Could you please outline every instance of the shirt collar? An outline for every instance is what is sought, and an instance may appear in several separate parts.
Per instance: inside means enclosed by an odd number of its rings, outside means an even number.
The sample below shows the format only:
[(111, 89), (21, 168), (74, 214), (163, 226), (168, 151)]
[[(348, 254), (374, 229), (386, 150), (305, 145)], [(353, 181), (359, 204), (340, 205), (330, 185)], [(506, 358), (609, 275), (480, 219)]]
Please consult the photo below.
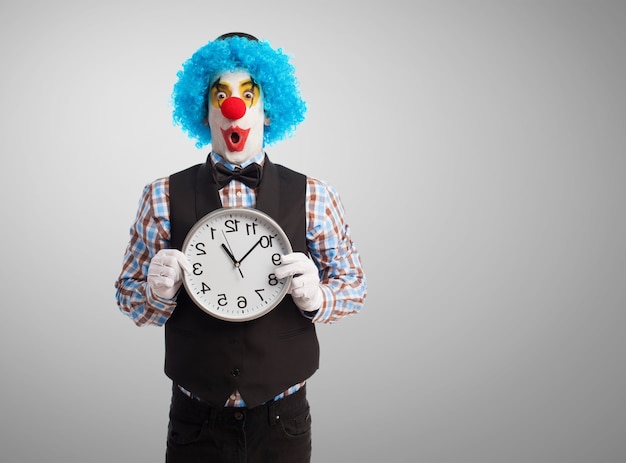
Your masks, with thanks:
[(212, 151), (211, 154), (211, 159), (214, 164), (221, 163), (225, 165), (229, 170), (233, 170), (237, 167), (244, 168), (253, 163), (256, 163), (263, 167), (263, 163), (265, 156), (265, 152), (261, 152), (252, 158), (245, 162), (240, 165), (236, 164), (231, 164), (224, 158), (216, 152)]

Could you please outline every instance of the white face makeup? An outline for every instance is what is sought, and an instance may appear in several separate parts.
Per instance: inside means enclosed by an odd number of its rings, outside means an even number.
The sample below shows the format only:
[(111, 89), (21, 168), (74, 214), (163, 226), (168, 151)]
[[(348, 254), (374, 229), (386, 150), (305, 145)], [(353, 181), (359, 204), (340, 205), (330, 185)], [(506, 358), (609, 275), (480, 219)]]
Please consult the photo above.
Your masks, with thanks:
[(212, 149), (232, 164), (241, 164), (260, 153), (263, 149), (263, 141), (264, 125), (266, 125), (261, 90), (248, 73), (244, 72), (226, 72), (213, 81), (209, 90), (208, 109), (208, 123), (211, 131)]

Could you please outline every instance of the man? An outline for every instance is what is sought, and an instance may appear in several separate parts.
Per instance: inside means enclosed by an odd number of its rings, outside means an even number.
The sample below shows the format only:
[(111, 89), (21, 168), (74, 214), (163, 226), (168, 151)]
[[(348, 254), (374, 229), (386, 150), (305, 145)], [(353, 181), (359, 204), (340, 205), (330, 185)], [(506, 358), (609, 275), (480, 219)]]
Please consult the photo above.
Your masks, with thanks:
[[(241, 32), (221, 36), (198, 50), (183, 66), (173, 91), (174, 119), (201, 147), (211, 142), (212, 148), (206, 162), (148, 184), (144, 189), (116, 288), (117, 305), (138, 325), (165, 325), (166, 362), (164, 370), (173, 383), (166, 457), (166, 462), (309, 462), (311, 453), (311, 421), (306, 393), (306, 380), (318, 369), (319, 353), (315, 323), (332, 323), (361, 309), (366, 293), (365, 278), (338, 193), (326, 183), (271, 163), (263, 148), (289, 135), (304, 118), (305, 109), (289, 58), (266, 43)], [(183, 273), (192, 269), (180, 250), (191, 225), (205, 214), (222, 207), (245, 207), (271, 211), (291, 242), (294, 252), (281, 257), (281, 265), (275, 269), (276, 278), (292, 277), (289, 293), (269, 314), (246, 322), (228, 322), (211, 316), (196, 306), (182, 285)]]

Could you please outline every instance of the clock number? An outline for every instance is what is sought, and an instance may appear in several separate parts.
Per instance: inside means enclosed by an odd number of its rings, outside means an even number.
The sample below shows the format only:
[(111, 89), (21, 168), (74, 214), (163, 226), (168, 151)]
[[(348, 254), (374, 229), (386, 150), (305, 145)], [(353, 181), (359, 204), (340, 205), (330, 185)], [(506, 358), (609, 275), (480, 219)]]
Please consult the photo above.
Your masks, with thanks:
[(203, 274), (203, 270), (201, 269), (202, 265), (201, 263), (194, 263), (193, 266), (193, 274), (196, 275), (201, 275)]
[(272, 273), (268, 275), (268, 282), (270, 286), (274, 286), (278, 284), (278, 280), (274, 273)]
[(201, 291), (204, 295), (208, 290), (209, 292), (211, 289), (206, 283), (202, 282), (202, 286)]
[(238, 225), (240, 221), (235, 219), (227, 219), (224, 224), (227, 229), (229, 229), (225, 232), (230, 233), (237, 232), (238, 230)]
[(225, 294), (221, 293), (222, 294), (218, 294), (219, 297), (217, 301), (218, 305), (222, 307), (227, 305), (227, 299)]
[(247, 304), (247, 301), (245, 297), (241, 296), (239, 296), (237, 300), (237, 306), (241, 309), (242, 309), (246, 308)]
[(263, 296), (262, 296), (261, 292), (265, 290), (263, 289), (256, 289), (255, 291), (258, 296), (259, 296), (262, 301), (264, 300)]
[(247, 235), (256, 235), (256, 231), (257, 223), (246, 223), (246, 227)]
[(266, 235), (268, 236), (262, 236), (260, 239), (260, 244), (262, 248), (265, 248), (272, 247), (272, 243), (274, 238), (274, 236)]
[(205, 244), (206, 243), (200, 242), (198, 243), (196, 243), (194, 247), (195, 247), (197, 251), (196, 255), (205, 255), (206, 253), (205, 248), (204, 250)]
[(278, 253), (276, 253), (272, 255), (272, 263), (276, 266), (280, 265), (281, 263), (281, 255)]

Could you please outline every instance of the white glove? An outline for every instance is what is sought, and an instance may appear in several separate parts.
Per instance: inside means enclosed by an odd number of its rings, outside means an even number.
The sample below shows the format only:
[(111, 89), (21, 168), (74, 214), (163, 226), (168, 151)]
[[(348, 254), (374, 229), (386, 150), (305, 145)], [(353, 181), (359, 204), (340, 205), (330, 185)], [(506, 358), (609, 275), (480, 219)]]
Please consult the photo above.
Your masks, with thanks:
[(282, 256), (282, 264), (275, 271), (276, 277), (280, 279), (289, 276), (293, 276), (289, 292), (298, 308), (304, 311), (309, 312), (317, 310), (321, 307), (323, 300), (323, 294), (320, 285), (319, 273), (318, 269), (312, 260), (302, 253), (293, 253)]
[(155, 294), (159, 297), (165, 299), (173, 299), (182, 284), (182, 270), (192, 272), (191, 266), (184, 254), (178, 250), (174, 249), (161, 249), (151, 260), (148, 270), (147, 280), (151, 290)]

